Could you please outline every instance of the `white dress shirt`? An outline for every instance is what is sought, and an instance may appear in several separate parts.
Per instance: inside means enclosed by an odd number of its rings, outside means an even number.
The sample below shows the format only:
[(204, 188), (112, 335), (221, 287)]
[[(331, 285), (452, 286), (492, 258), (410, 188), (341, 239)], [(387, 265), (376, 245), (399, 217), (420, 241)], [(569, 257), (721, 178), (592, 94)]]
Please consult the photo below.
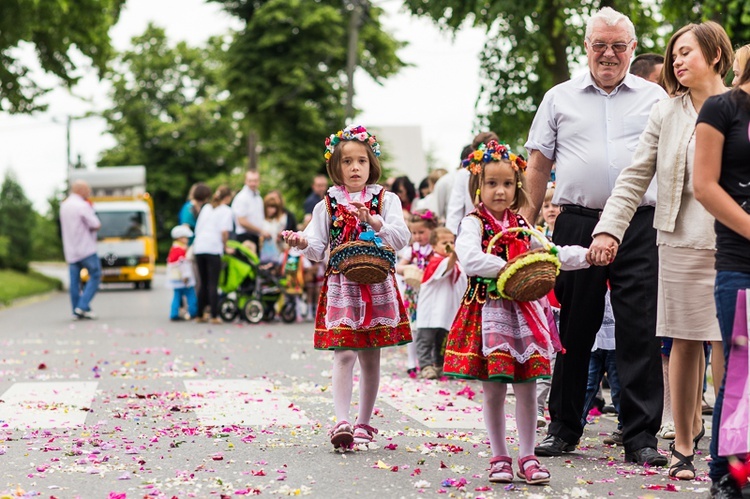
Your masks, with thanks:
[[(646, 127), (651, 107), (658, 101), (668, 96), (660, 86), (630, 74), (609, 94), (598, 88), (588, 72), (554, 87), (547, 92), (535, 115), (525, 147), (530, 151), (537, 150), (556, 164), (556, 185), (553, 203), (560, 205), (570, 204), (602, 210), (622, 169), (629, 166), (641, 134)], [(654, 206), (656, 186), (652, 183), (641, 201), (641, 205)]]
[(265, 216), (263, 200), (259, 192), (253, 191), (246, 186), (244, 186), (235, 196), (232, 202), (231, 209), (234, 215), (235, 231), (236, 235), (244, 234), (248, 232), (239, 222), (239, 218), (243, 217), (251, 224), (261, 230)]
[(462, 168), (454, 173), (453, 183), (448, 205), (445, 224), (448, 229), (455, 234), (457, 234), (458, 228), (464, 216), (472, 212), (475, 208), (473, 204), (473, 197), (469, 191), (469, 181), (471, 173), (466, 168)]

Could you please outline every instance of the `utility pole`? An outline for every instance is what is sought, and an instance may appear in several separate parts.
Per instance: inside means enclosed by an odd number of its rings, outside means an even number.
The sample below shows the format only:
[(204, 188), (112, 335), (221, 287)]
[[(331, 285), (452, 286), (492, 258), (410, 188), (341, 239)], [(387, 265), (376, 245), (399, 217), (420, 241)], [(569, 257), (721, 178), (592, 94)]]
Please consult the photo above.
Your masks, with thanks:
[(366, 0), (349, 0), (346, 7), (350, 12), (348, 35), (347, 68), (346, 66), (347, 78), (347, 88), (345, 114), (346, 123), (349, 123), (354, 117), (354, 108), (353, 104), (354, 92), (354, 73), (357, 66), (358, 44), (358, 40), (359, 30), (362, 24), (363, 4)]

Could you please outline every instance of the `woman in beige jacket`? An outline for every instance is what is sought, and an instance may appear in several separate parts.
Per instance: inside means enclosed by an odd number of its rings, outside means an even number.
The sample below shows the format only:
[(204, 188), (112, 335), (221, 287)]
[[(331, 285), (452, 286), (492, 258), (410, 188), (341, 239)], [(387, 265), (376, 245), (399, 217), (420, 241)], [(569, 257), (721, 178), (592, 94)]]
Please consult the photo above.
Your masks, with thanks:
[(715, 275), (714, 267), (715, 237), (712, 217), (695, 199), (692, 187), (692, 176), (695, 141), (695, 120), (703, 103), (708, 97), (727, 91), (722, 80), (733, 63), (731, 43), (723, 28), (714, 22), (684, 26), (672, 36), (667, 46), (662, 76), (667, 92), (673, 97), (654, 104), (647, 128), (641, 136), (630, 166), (622, 171), (593, 234), (594, 238), (589, 253), (591, 264), (608, 265), (608, 256), (616, 255), (617, 248), (644, 193), (655, 176), (657, 185), (657, 202), (654, 221), (659, 249), (659, 282), (657, 316), (657, 336), (673, 338), (669, 370), (669, 380), (675, 427), (675, 438), (669, 476), (684, 480), (695, 479), (694, 450), (704, 433), (701, 411), (704, 362), (703, 341), (721, 341), (712, 294)]

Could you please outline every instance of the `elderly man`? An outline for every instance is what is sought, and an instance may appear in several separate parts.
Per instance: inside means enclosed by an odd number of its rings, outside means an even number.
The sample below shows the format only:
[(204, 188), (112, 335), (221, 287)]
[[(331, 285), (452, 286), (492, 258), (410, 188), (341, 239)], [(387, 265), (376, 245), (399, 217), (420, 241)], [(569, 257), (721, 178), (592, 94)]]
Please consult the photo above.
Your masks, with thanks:
[[(64, 257), (69, 266), (70, 281), (69, 288), (74, 319), (95, 319), (96, 315), (91, 311), (90, 303), (98, 289), (101, 279), (101, 266), (97, 251), (97, 232), (102, 225), (88, 199), (91, 192), (89, 185), (85, 181), (79, 180), (71, 185), (70, 194), (60, 205), (60, 219)], [(82, 291), (80, 273), (83, 268), (87, 270), (89, 278)]]
[[(632, 154), (645, 127), (652, 105), (667, 95), (660, 86), (627, 73), (636, 42), (633, 23), (623, 15), (606, 6), (591, 17), (587, 25), (585, 43), (589, 71), (549, 90), (543, 100), (534, 119), (526, 146), (530, 154), (527, 178), (533, 204), (522, 214), (533, 221), (542, 203), (552, 166), (556, 163), (556, 187), (553, 203), (561, 205), (561, 212), (556, 222), (553, 239), (556, 244), (590, 246), (593, 229), (621, 170), (630, 164)], [(657, 272), (657, 255), (655, 231), (652, 226), (655, 199), (653, 186), (645, 196), (624, 238), (616, 260), (609, 266), (561, 273), (555, 291), (561, 306), (561, 338), (567, 353), (558, 356), (554, 369), (549, 406), (552, 421), (546, 438), (534, 451), (539, 456), (555, 456), (574, 450), (583, 432), (581, 421), (591, 348), (603, 318), (608, 280), (611, 286), (611, 301), (615, 317), (617, 368), (622, 389), (620, 418), (623, 425), (623, 440), (626, 461), (663, 467), (668, 460), (656, 451), (662, 408), (663, 387), (658, 342), (655, 336)]]
[(259, 252), (260, 244), (260, 238), (267, 238), (271, 236), (268, 233), (264, 232), (262, 228), (265, 216), (263, 199), (259, 192), (260, 176), (258, 172), (250, 170), (246, 172), (244, 186), (237, 194), (232, 202), (231, 207), (234, 217), (236, 239), (241, 242), (248, 240), (254, 242)]

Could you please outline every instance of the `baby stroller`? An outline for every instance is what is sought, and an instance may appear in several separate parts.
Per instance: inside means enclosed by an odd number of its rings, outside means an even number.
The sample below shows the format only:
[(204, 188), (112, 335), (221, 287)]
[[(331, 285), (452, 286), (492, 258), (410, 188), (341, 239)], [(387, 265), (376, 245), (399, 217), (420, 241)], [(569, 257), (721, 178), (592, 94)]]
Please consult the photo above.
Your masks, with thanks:
[(287, 324), (296, 321), (296, 303), (294, 298), (286, 293), (284, 283), (273, 274), (273, 269), (261, 266), (258, 256), (248, 247), (237, 241), (229, 240), (226, 246), (235, 251), (222, 256), (223, 266), (219, 281), (219, 285), (222, 295), (219, 305), (220, 315), (224, 321), (231, 322), (239, 315), (250, 323), (258, 323), (262, 320), (270, 321), (274, 319), (278, 306), (280, 318)]

